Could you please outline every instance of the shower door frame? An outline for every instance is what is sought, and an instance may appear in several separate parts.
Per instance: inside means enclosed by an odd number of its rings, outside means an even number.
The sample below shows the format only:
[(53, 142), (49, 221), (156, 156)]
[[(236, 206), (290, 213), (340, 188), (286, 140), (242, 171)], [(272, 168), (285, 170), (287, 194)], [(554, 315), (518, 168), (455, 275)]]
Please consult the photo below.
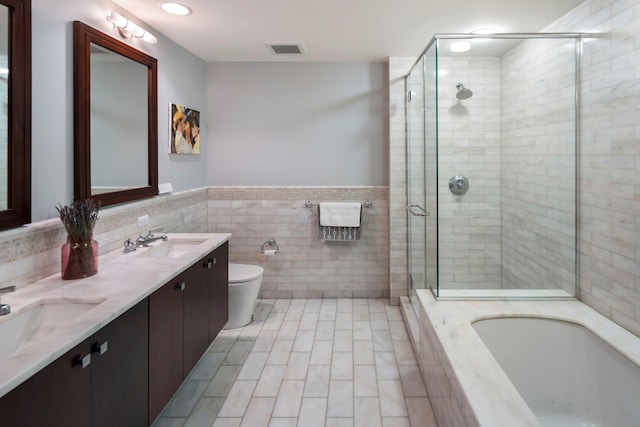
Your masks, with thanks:
[[(423, 62), (421, 90), (423, 94), (420, 98), (414, 97), (410, 85), (411, 73), (407, 74), (405, 81), (405, 92), (406, 132), (407, 136), (406, 149), (406, 164), (407, 200), (406, 213), (407, 235), (407, 293), (413, 309), (417, 317), (419, 313), (416, 293), (416, 289), (427, 289), (426, 276), (427, 265), (426, 248), (427, 242), (425, 221), (428, 215), (424, 207), (426, 203), (425, 156), (425, 114), (426, 116), (424, 89), (425, 79)], [(418, 139), (422, 147), (421, 161), (415, 163), (421, 171), (421, 179), (414, 180), (411, 157), (413, 129), (412, 112), (411, 106), (421, 99), (423, 105), (416, 107), (421, 111), (422, 123), (422, 137)], [(416, 258), (422, 258), (422, 263), (415, 263)], [(418, 233), (423, 239), (416, 238), (416, 227)], [(416, 193), (413, 183), (419, 188)], [(425, 59), (421, 57), (418, 61)]]

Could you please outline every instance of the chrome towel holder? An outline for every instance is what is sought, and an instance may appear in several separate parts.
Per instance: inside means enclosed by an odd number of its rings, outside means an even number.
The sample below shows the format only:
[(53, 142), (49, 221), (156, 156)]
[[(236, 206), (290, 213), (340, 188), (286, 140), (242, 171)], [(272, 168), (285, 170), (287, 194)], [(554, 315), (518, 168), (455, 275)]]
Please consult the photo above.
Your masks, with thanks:
[(265, 246), (268, 245), (271, 247), (274, 247), (275, 245), (275, 251), (276, 255), (279, 251), (279, 249), (277, 243), (274, 238), (270, 238), (262, 244), (261, 253), (265, 254)]
[[(317, 203), (313, 203), (309, 200), (305, 202), (304, 205), (306, 208), (310, 208), (318, 206), (318, 204)], [(361, 204), (366, 208), (370, 208), (374, 205), (373, 204), (370, 200), (366, 200)]]

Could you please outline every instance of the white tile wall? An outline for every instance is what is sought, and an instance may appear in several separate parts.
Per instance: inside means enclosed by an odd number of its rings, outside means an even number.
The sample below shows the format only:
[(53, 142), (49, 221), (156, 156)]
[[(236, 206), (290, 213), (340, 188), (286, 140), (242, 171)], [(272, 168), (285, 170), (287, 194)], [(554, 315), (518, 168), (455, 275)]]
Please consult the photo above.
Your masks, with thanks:
[[(326, 188), (310, 187), (210, 187), (209, 192), (209, 232), (231, 232), (233, 236), (230, 241), (230, 261), (260, 265), (265, 268), (261, 294), (263, 298), (387, 297), (389, 293), (389, 248), (388, 187), (330, 187)], [(372, 208), (363, 208), (363, 223), (361, 240), (353, 242), (334, 242), (322, 243), (317, 237), (317, 207), (307, 209), (304, 204), (308, 199), (314, 203), (330, 201), (360, 201), (371, 200)], [(274, 256), (261, 255), (262, 244), (270, 238), (275, 238), (280, 252)]]
[[(440, 289), (488, 289), (499, 288), (501, 284), (501, 223), (500, 200), (501, 193), (500, 178), (500, 122), (501, 118), (499, 101), (501, 88), (500, 59), (496, 57), (441, 57), (438, 63), (440, 73), (438, 97), (438, 181), (439, 275)], [(463, 175), (469, 180), (469, 189), (465, 195), (453, 195), (449, 189), (449, 179), (456, 175)], [(458, 81), (474, 92), (472, 97), (465, 100), (458, 100), (455, 95)]]
[(501, 185), (502, 189), (502, 260), (504, 288), (561, 288), (573, 295), (575, 289), (576, 195), (575, 92), (576, 42), (572, 39), (536, 39), (522, 42), (502, 58), (502, 127), (501, 131), (502, 149)]
[(584, 44), (580, 98), (580, 128), (581, 138), (579, 156), (579, 243), (580, 259), (579, 266), (580, 299), (635, 334), (640, 336), (640, 88), (640, 0), (589, 0), (548, 27), (546, 31), (599, 31), (600, 37)]

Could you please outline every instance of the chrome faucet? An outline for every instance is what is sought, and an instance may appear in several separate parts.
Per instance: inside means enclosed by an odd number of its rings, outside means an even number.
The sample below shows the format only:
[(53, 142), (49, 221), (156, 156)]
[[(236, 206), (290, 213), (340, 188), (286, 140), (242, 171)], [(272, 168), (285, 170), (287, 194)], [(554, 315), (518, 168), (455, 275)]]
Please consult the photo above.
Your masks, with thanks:
[(136, 250), (137, 246), (136, 242), (135, 242), (130, 238), (128, 238), (124, 243), (124, 248), (123, 252), (126, 253), (132, 252)]
[[(10, 306), (7, 304), (1, 304), (0, 302), (0, 316), (10, 314), (11, 312)], [(0, 288), (0, 294), (12, 292), (16, 292), (16, 286), (8, 286)]]
[(164, 234), (157, 236), (154, 235), (155, 232), (160, 232), (164, 230), (162, 227), (157, 229), (150, 230), (146, 236), (141, 235), (136, 239), (136, 245), (139, 247), (146, 247), (150, 243), (159, 240), (167, 241), (168, 237)]

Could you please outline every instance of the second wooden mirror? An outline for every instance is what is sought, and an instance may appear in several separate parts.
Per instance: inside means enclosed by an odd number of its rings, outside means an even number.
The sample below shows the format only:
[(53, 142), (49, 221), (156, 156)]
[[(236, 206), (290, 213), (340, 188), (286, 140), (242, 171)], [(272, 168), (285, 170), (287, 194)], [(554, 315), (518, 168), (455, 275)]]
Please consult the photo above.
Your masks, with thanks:
[(76, 20), (73, 27), (74, 39), (74, 199), (93, 198), (105, 206), (147, 198), (158, 194), (157, 151), (157, 59)]

